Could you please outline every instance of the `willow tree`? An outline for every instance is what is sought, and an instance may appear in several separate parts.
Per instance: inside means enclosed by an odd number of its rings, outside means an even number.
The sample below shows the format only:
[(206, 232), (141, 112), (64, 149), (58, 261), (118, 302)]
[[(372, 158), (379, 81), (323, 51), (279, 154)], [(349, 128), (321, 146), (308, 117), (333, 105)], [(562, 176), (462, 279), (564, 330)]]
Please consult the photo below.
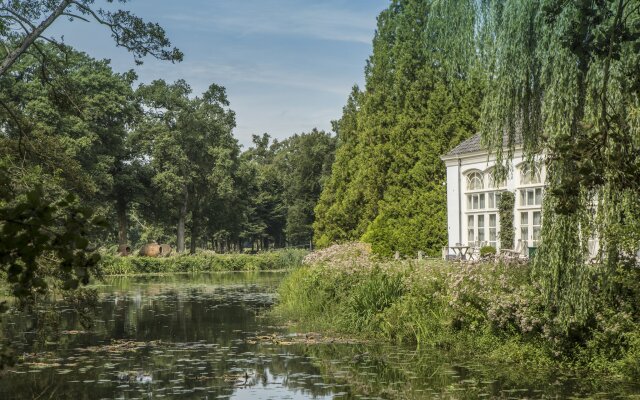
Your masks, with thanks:
[[(548, 188), (544, 202), (542, 241), (536, 257), (534, 271), (546, 292), (549, 308), (565, 327), (583, 324), (591, 313), (591, 289), (613, 281), (619, 272), (638, 271), (630, 266), (637, 265), (636, 254), (640, 241), (640, 106), (638, 97), (640, 85), (640, 0), (537, 0), (533, 1), (508, 1), (493, 6), (493, 20), (497, 28), (490, 44), (489, 89), (483, 112), (483, 139), (495, 150), (502, 165), (511, 158), (516, 135), (522, 135), (524, 150), (529, 161), (540, 151), (545, 155)], [(589, 239), (599, 238), (597, 261), (602, 268), (590, 267)], [(507, 139), (506, 153), (501, 149), (505, 135)]]

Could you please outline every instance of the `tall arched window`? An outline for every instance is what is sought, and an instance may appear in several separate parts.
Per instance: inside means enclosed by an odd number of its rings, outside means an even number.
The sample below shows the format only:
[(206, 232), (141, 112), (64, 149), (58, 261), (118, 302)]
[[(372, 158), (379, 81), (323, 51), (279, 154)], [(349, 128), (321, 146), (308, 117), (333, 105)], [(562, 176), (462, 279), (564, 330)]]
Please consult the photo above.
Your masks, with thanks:
[(479, 172), (472, 172), (467, 175), (467, 190), (476, 190), (483, 189), (484, 187), (484, 183), (482, 174)]

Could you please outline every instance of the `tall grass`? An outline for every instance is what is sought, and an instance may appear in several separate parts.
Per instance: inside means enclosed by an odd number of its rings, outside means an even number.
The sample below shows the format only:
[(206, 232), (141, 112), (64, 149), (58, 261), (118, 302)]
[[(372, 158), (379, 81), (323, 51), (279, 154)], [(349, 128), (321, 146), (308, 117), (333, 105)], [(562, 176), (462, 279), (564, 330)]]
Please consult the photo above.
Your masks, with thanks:
[(102, 256), (101, 267), (102, 273), (106, 275), (124, 275), (156, 273), (203, 272), (246, 271), (260, 271), (290, 269), (300, 266), (307, 251), (296, 249), (281, 250), (256, 254), (218, 254), (207, 252), (198, 253), (194, 255), (179, 255), (163, 258), (156, 258), (136, 256), (123, 257), (106, 254)]

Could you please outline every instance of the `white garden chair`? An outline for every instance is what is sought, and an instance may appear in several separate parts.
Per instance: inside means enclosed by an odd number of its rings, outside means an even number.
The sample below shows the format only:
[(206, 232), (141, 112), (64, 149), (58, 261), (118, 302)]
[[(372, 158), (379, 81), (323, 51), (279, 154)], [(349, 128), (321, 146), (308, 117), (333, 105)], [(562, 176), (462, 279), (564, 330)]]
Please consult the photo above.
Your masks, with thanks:
[(515, 249), (507, 249), (501, 248), (500, 251), (500, 255), (502, 258), (511, 259), (518, 259), (522, 256), (523, 248), (524, 250), (527, 246), (526, 245), (526, 241), (518, 240), (517, 244)]

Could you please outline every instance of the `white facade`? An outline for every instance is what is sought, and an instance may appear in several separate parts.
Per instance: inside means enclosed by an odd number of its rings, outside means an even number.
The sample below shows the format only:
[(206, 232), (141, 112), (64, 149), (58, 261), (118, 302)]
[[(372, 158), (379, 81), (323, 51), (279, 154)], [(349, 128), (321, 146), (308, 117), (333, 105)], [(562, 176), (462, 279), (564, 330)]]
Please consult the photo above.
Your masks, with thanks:
[(448, 242), (450, 247), (458, 245), (477, 247), (489, 245), (499, 249), (501, 246), (499, 241), (500, 221), (498, 206), (499, 197), (505, 190), (515, 194), (514, 219), (513, 224), (515, 231), (515, 243), (520, 243), (520, 248), (533, 247), (537, 246), (539, 240), (542, 220), (542, 198), (544, 194), (545, 171), (542, 162), (535, 162), (535, 173), (531, 173), (523, 159), (521, 147), (515, 149), (510, 172), (506, 182), (495, 182), (492, 171), (495, 164), (495, 156), (489, 155), (487, 151), (479, 149), (478, 145), (467, 146), (465, 151), (464, 143), (442, 158), (446, 165), (447, 175)]

